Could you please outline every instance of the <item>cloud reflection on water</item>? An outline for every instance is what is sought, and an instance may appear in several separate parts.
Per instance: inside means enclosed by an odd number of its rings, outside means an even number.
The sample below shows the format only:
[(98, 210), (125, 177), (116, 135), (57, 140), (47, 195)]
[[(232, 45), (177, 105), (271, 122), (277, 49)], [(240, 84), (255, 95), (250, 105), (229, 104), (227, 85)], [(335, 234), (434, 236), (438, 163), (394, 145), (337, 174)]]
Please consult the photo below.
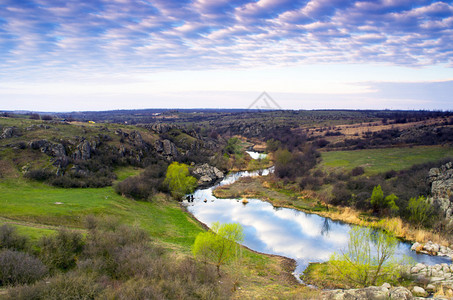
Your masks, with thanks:
[[(212, 195), (212, 188), (202, 189), (194, 193), (195, 202), (188, 204), (188, 210), (198, 219), (209, 226), (214, 222), (228, 223), (235, 222), (241, 224), (244, 228), (245, 238), (243, 244), (254, 250), (265, 253), (281, 255), (295, 259), (298, 265), (295, 273), (300, 273), (305, 269), (309, 262), (320, 262), (328, 260), (334, 252), (338, 253), (347, 247), (350, 225), (324, 218), (314, 214), (308, 214), (293, 209), (283, 208), (276, 209), (269, 203), (256, 199), (248, 199), (249, 203), (245, 205), (235, 199), (218, 199)], [(396, 255), (400, 257), (404, 254), (411, 256), (418, 262), (433, 263), (445, 262), (443, 258), (418, 255), (410, 250), (410, 245), (406, 243), (400, 243)], [(234, 182), (239, 177), (250, 176), (249, 172), (241, 172), (228, 177), (218, 185)]]

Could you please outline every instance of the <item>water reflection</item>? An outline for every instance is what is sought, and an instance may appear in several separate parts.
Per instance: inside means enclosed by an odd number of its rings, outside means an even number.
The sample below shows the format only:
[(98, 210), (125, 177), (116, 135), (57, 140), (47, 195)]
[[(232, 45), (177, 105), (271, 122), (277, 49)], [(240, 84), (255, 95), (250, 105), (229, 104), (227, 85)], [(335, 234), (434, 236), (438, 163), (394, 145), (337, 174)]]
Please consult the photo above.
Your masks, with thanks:
[(246, 151), (246, 153), (248, 153), (252, 159), (263, 159), (267, 157), (267, 154), (255, 152), (253, 151)]
[[(244, 227), (245, 238), (243, 244), (251, 249), (265, 253), (281, 255), (295, 259), (297, 263), (296, 273), (300, 275), (310, 262), (322, 262), (328, 260), (332, 254), (346, 248), (349, 235), (350, 225), (318, 216), (314, 214), (307, 214), (293, 209), (283, 208), (275, 208), (269, 203), (256, 199), (249, 199), (249, 203), (245, 205), (235, 199), (218, 199), (212, 195), (212, 190), (217, 186), (232, 183), (241, 177), (252, 176), (258, 176), (258, 172), (238, 172), (227, 176), (224, 180), (214, 187), (198, 190), (194, 194), (194, 202), (186, 203), (189, 211), (198, 219), (209, 226), (214, 222), (228, 223), (235, 222), (239, 223)], [(420, 255), (410, 250), (410, 243), (399, 243), (396, 256), (401, 257), (404, 253), (419, 262), (430, 264), (452, 261), (448, 258)], [(263, 175), (269, 174), (273, 168), (263, 170)]]

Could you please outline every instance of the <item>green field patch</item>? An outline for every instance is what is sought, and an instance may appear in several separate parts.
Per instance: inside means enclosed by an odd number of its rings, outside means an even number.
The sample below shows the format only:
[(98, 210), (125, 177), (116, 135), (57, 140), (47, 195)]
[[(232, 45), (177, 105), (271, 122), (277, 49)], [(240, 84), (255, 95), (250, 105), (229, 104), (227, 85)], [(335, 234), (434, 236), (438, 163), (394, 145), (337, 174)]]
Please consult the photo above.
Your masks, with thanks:
[(126, 166), (128, 167), (120, 167), (115, 169), (114, 172), (116, 174), (118, 182), (119, 181), (121, 181), (127, 178), (132, 176), (136, 176), (143, 172), (143, 170), (144, 169), (131, 166)]
[(343, 170), (351, 170), (356, 167), (363, 167), (366, 173), (370, 175), (393, 170), (397, 171), (409, 168), (413, 165), (434, 161), (447, 157), (453, 157), (453, 147), (445, 146), (418, 146), (416, 147), (392, 148), (343, 151), (322, 152), (321, 155), (322, 158), (321, 167), (330, 171)]
[(125, 223), (139, 226), (149, 232), (151, 236), (169, 244), (180, 247), (186, 251), (190, 251), (190, 247), (196, 236), (201, 230), (201, 226), (192, 220), (189, 215), (182, 211), (178, 203), (169, 200), (159, 199), (165, 196), (157, 196), (156, 202), (147, 202), (135, 201), (121, 196), (115, 193), (112, 187), (99, 188), (71, 189), (55, 188), (45, 184), (21, 179), (5, 179), (0, 182), (0, 215), (10, 220), (21, 222), (29, 222), (35, 224), (83, 228), (85, 217), (89, 215), (102, 216), (114, 216)]

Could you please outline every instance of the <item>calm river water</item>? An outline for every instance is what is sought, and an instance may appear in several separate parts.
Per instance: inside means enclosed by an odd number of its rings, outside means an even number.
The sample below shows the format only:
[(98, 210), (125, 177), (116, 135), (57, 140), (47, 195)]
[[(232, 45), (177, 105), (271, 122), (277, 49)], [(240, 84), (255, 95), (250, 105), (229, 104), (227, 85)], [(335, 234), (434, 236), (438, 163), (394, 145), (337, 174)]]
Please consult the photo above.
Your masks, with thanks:
[[(241, 177), (258, 176), (264, 176), (272, 172), (273, 168), (260, 171), (252, 172), (239, 172), (228, 175), (219, 183), (212, 187), (196, 190), (194, 194), (194, 202), (189, 203), (185, 202), (189, 211), (199, 220), (209, 226), (214, 222), (227, 223), (237, 222), (243, 226), (245, 236), (243, 244), (253, 250), (269, 254), (275, 254), (295, 259), (297, 263), (295, 273), (296, 277), (303, 272), (310, 262), (326, 262), (334, 252), (339, 252), (347, 248), (348, 233), (352, 226), (345, 223), (287, 208), (275, 208), (270, 203), (256, 199), (248, 199), (249, 203), (245, 205), (238, 199), (217, 199), (211, 192), (218, 186), (232, 183)], [(451, 263), (449, 258), (418, 254), (410, 250), (411, 244), (400, 241), (397, 250), (397, 256), (406, 255), (413, 258), (416, 262), (422, 262), (426, 264)]]

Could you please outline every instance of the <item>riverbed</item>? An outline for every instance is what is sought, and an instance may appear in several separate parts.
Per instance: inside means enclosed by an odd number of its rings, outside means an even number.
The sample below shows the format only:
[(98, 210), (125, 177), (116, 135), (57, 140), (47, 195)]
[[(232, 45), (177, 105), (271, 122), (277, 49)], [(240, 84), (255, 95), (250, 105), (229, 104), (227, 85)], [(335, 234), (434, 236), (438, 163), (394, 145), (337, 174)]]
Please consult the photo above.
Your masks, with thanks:
[[(275, 208), (270, 203), (257, 199), (248, 199), (248, 204), (243, 204), (241, 199), (219, 199), (214, 196), (212, 191), (219, 186), (233, 183), (241, 177), (260, 176), (265, 176), (274, 171), (272, 167), (264, 170), (249, 172), (250, 171), (237, 172), (227, 175), (221, 182), (211, 187), (199, 189), (194, 192), (194, 202), (183, 201), (187, 208), (198, 220), (209, 226), (214, 222), (227, 223), (240, 223), (244, 229), (244, 240), (242, 244), (253, 250), (264, 253), (284, 256), (296, 260), (297, 265), (294, 276), (298, 277), (311, 262), (326, 262), (334, 252), (338, 253), (347, 248), (349, 232), (353, 225), (292, 209), (288, 208)], [(400, 258), (405, 255), (410, 257), (415, 261), (430, 265), (441, 263), (451, 263), (451, 259), (444, 257), (432, 256), (416, 253), (410, 250), (411, 244), (404, 242), (400, 242), (397, 247), (396, 258)]]

